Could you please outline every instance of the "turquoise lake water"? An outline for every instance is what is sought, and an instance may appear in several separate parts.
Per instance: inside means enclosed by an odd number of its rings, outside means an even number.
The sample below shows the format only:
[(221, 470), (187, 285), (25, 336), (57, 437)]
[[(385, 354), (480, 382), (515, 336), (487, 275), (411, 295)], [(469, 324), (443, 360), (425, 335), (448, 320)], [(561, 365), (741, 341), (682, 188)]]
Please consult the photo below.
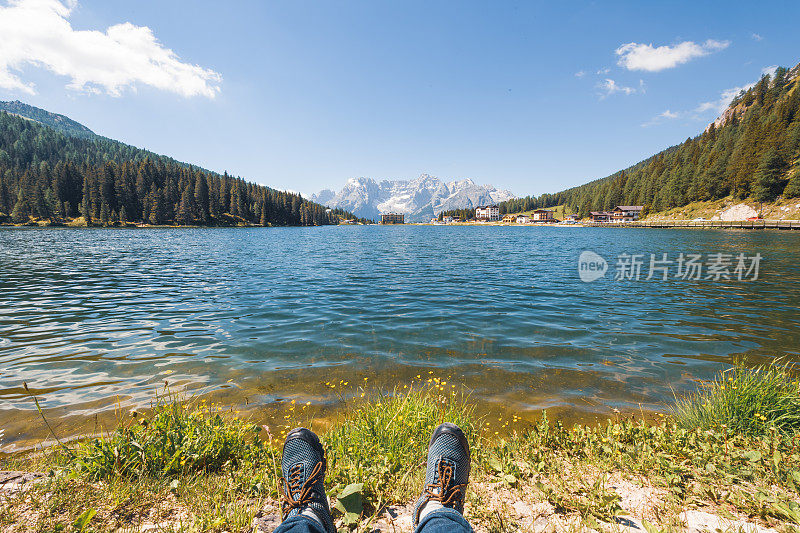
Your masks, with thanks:
[[(533, 413), (546, 409), (580, 418), (603, 417), (618, 411), (666, 411), (674, 393), (686, 392), (741, 356), (753, 364), (784, 355), (796, 360), (800, 352), (800, 232), (533, 227), (345, 226), (312, 228), (193, 229), (0, 229), (0, 413), (6, 446), (22, 445), (43, 434), (32, 403), (21, 385), (26, 381), (63, 435), (75, 433), (95, 415), (149, 403), (163, 381), (267, 416), (290, 399), (309, 401), (319, 414), (334, 412), (345, 396), (357, 394), (356, 384), (384, 390), (432, 372), (471, 389), (473, 397), (485, 410)], [(669, 279), (647, 278), (651, 253), (675, 262), (680, 254), (699, 254), (706, 264), (716, 253), (727, 254), (731, 279), (706, 279), (707, 265), (699, 281), (677, 278), (677, 264), (668, 265)], [(590, 249), (610, 262), (606, 276), (587, 284), (578, 277), (578, 257)], [(619, 255), (643, 254), (641, 279), (614, 280)], [(740, 252), (748, 259), (760, 253), (758, 280), (738, 280), (735, 269)], [(335, 392), (325, 383), (341, 384)]]

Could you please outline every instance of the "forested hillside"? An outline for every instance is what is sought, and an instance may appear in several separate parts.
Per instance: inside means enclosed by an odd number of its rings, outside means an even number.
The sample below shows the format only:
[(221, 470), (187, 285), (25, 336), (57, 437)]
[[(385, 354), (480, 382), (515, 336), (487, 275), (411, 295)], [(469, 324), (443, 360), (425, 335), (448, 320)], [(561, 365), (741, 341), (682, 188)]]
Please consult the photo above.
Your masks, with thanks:
[(335, 224), (342, 218), (353, 218), (351, 214), (338, 210), (328, 210), (323, 206), (303, 199), (300, 195), (278, 191), (229, 176), (210, 172), (162, 156), (102, 137), (67, 136), (42, 124), (0, 111), (0, 219), (26, 224), (31, 218), (59, 222), (80, 217), (89, 225), (114, 225), (128, 223), (222, 225), (249, 224), (272, 225), (312, 225)]
[(33, 120), (43, 125), (51, 127), (67, 136), (91, 139), (98, 137), (94, 132), (85, 126), (65, 116), (47, 111), (24, 103), (17, 100), (18, 101), (0, 101), (0, 111), (5, 111), (9, 113)]
[(721, 199), (730, 195), (741, 199), (751, 197), (757, 201), (769, 201), (780, 197), (800, 197), (800, 75), (799, 65), (790, 70), (779, 68), (772, 77), (766, 75), (753, 87), (737, 96), (723, 115), (702, 134), (661, 152), (646, 160), (610, 176), (559, 193), (510, 200), (500, 204), (501, 213), (515, 213), (537, 208), (564, 204), (568, 209), (585, 217), (591, 211), (610, 209), (617, 205), (643, 205), (651, 212), (682, 206), (694, 201)]

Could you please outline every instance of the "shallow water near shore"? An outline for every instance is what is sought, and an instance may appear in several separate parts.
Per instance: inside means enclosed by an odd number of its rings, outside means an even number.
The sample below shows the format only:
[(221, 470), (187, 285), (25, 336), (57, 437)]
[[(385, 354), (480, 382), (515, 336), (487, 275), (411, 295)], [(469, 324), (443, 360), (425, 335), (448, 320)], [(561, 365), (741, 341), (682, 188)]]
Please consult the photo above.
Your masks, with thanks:
[[(308, 410), (320, 418), (334, 416), (345, 398), (433, 377), (468, 388), (483, 413), (537, 413), (543, 409), (576, 419), (606, 418), (617, 411), (656, 412), (667, 410), (674, 395), (689, 391), (740, 357), (753, 364), (784, 355), (794, 361), (800, 356), (800, 236), (792, 232), (531, 227), (345, 226), (312, 228), (154, 229), (0, 229), (0, 418), (5, 450), (24, 448), (47, 434), (22, 383), (36, 394), (60, 437), (94, 431), (95, 420), (107, 420), (115, 409), (148, 405), (163, 383), (210, 397), (265, 422), (280, 415), (292, 399), (309, 405)], [(677, 279), (674, 263), (668, 280), (647, 278), (650, 253), (675, 261), (679, 254), (762, 254), (758, 280)], [(589, 284), (579, 280), (578, 257), (587, 249), (609, 261), (607, 276)], [(640, 280), (614, 280), (615, 261), (622, 253), (645, 254)]]

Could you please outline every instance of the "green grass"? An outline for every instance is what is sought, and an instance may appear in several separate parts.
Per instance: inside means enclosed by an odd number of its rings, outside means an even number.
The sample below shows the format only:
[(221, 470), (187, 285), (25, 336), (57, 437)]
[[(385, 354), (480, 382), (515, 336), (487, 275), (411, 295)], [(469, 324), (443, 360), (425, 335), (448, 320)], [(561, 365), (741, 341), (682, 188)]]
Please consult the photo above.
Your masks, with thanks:
[(261, 460), (266, 452), (259, 437), (260, 427), (224, 415), (222, 411), (206, 406), (204, 401), (194, 407), (184, 401), (167, 396), (158, 400), (148, 417), (121, 424), (112, 434), (91, 439), (82, 443), (70, 461), (69, 468), (91, 480), (101, 480), (116, 476), (131, 477), (173, 478), (177, 476), (200, 472), (213, 473), (237, 467), (241, 464)]
[(800, 428), (800, 383), (788, 363), (772, 363), (752, 369), (740, 364), (716, 376), (714, 380), (694, 394), (678, 399), (674, 408), (675, 418), (682, 427), (724, 431), (751, 436), (765, 435), (774, 429), (785, 435), (797, 433)]
[(365, 497), (376, 504), (401, 502), (413, 496), (419, 489), (426, 459), (428, 441), (434, 428), (443, 422), (450, 421), (460, 426), (471, 442), (478, 443), (478, 420), (467, 397), (453, 386), (436, 378), (431, 385), (418, 388), (397, 388), (390, 394), (369, 399), (356, 406), (330, 431), (323, 438), (329, 461), (329, 480), (333, 492), (349, 484), (363, 482)]
[[(333, 497), (356, 486), (363, 500), (354, 518), (341, 526), (356, 531), (369, 531), (382, 505), (414, 501), (422, 485), (428, 440), (435, 425), (452, 420), (465, 430), (473, 453), (473, 472), (468, 498), (468, 519), (492, 531), (519, 531), (523, 526), (513, 520), (513, 513), (494, 510), (485, 503), (496, 500), (507, 506), (509, 501), (547, 502), (558, 516), (596, 529), (623, 513), (620, 495), (612, 488), (612, 479), (632, 479), (659, 491), (648, 518), (660, 531), (680, 530), (679, 511), (694, 506), (742, 514), (787, 532), (800, 525), (800, 441), (796, 382), (787, 366), (773, 365), (749, 370), (740, 366), (724, 373), (703, 389), (677, 402), (674, 416), (664, 416), (656, 423), (618, 417), (603, 424), (566, 426), (543, 415), (535, 424), (524, 424), (517, 416), (509, 421), (511, 433), (505, 436), (494, 434), (477, 415), (469, 398), (459, 387), (435, 377), (374, 396), (348, 393), (348, 413), (320, 434), (329, 460), (326, 486)], [(104, 531), (165, 522), (167, 529), (201, 531), (249, 531), (254, 517), (267, 506), (277, 504), (281, 435), (296, 425), (314, 426), (302, 406), (291, 403), (278, 436), (236, 418), (235, 413), (199, 402), (166, 396), (145, 414), (122, 419), (114, 432), (76, 444), (68, 451), (55, 447), (38, 454), (0, 459), (0, 467), (50, 472), (44, 481), (29, 491), (9, 498), (0, 508), (0, 529), (6, 531), (67, 531), (83, 517), (92, 515), (85, 530)]]

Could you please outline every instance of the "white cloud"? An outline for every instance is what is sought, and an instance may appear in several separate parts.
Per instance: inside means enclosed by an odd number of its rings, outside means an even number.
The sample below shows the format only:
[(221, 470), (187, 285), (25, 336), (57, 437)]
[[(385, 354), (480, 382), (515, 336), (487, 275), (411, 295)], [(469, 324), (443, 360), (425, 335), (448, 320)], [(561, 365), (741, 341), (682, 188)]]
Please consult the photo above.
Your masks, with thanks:
[(702, 114), (712, 110), (718, 115), (725, 111), (731, 102), (740, 92), (745, 91), (753, 87), (756, 82), (754, 82), (749, 84), (724, 90), (720, 94), (719, 99), (699, 104), (694, 111), (697, 114)]
[(676, 67), (698, 57), (701, 57), (728, 47), (730, 41), (718, 41), (710, 39), (701, 44), (691, 41), (687, 41), (671, 46), (663, 46), (655, 47), (651, 44), (629, 43), (622, 45), (614, 51), (619, 57), (618, 64), (629, 70), (638, 70), (654, 72)]
[[(713, 110), (718, 115), (725, 111), (735, 97), (743, 91), (746, 91), (754, 86), (758, 81), (753, 82), (742, 86), (727, 89), (721, 92), (719, 99), (701, 103), (695, 108), (694, 113), (699, 115)], [(775, 65), (762, 68), (762, 75), (774, 76), (778, 66)]]
[(763, 37), (757, 33), (752, 33), (752, 37), (755, 41), (759, 41), (763, 40)]
[(0, 88), (35, 94), (34, 84), (21, 80), (19, 72), (25, 66), (42, 67), (70, 80), (66, 87), (75, 90), (96, 93), (105, 92), (113, 96), (120, 96), (125, 89), (135, 90), (138, 85), (146, 85), (162, 90), (173, 92), (185, 97), (204, 96), (213, 99), (220, 89), (221, 76), (215, 71), (181, 61), (175, 52), (163, 46), (156, 38), (150, 28), (137, 26), (127, 22), (111, 26), (104, 31), (73, 29), (68, 20), (78, 0), (9, 0), (6, 6), (0, 5)]
[(778, 65), (772, 65), (762, 69), (762, 75), (768, 75), (773, 78), (778, 68)]
[(575, 73), (575, 75), (576, 77), (581, 78), (585, 76), (586, 74), (586, 72), (582, 70)]
[(610, 73), (610, 68), (606, 67), (598, 70), (597, 73), (599, 75), (605, 75)]
[(657, 115), (649, 121), (642, 124), (642, 127), (646, 127), (659, 124), (667, 120), (673, 120), (679, 118), (682, 113), (674, 112), (668, 109), (661, 113)]
[[(598, 83), (596, 87), (600, 90), (601, 99), (603, 99), (614, 94), (621, 93), (627, 95), (632, 95), (640, 91), (635, 88), (617, 84), (613, 79), (606, 79)], [(640, 90), (644, 92), (643, 84), (640, 80)]]
[[(716, 116), (721, 115), (728, 107), (734, 98), (742, 92), (751, 88), (758, 82), (756, 81), (745, 85), (734, 87), (721, 91), (718, 99), (700, 103), (692, 110), (674, 112), (670, 110), (666, 110), (650, 120), (641, 125), (645, 127), (659, 124), (665, 121), (680, 118), (705, 121), (709, 120), (711, 111)], [(772, 66), (762, 69), (763, 74), (773, 76), (777, 67)]]

